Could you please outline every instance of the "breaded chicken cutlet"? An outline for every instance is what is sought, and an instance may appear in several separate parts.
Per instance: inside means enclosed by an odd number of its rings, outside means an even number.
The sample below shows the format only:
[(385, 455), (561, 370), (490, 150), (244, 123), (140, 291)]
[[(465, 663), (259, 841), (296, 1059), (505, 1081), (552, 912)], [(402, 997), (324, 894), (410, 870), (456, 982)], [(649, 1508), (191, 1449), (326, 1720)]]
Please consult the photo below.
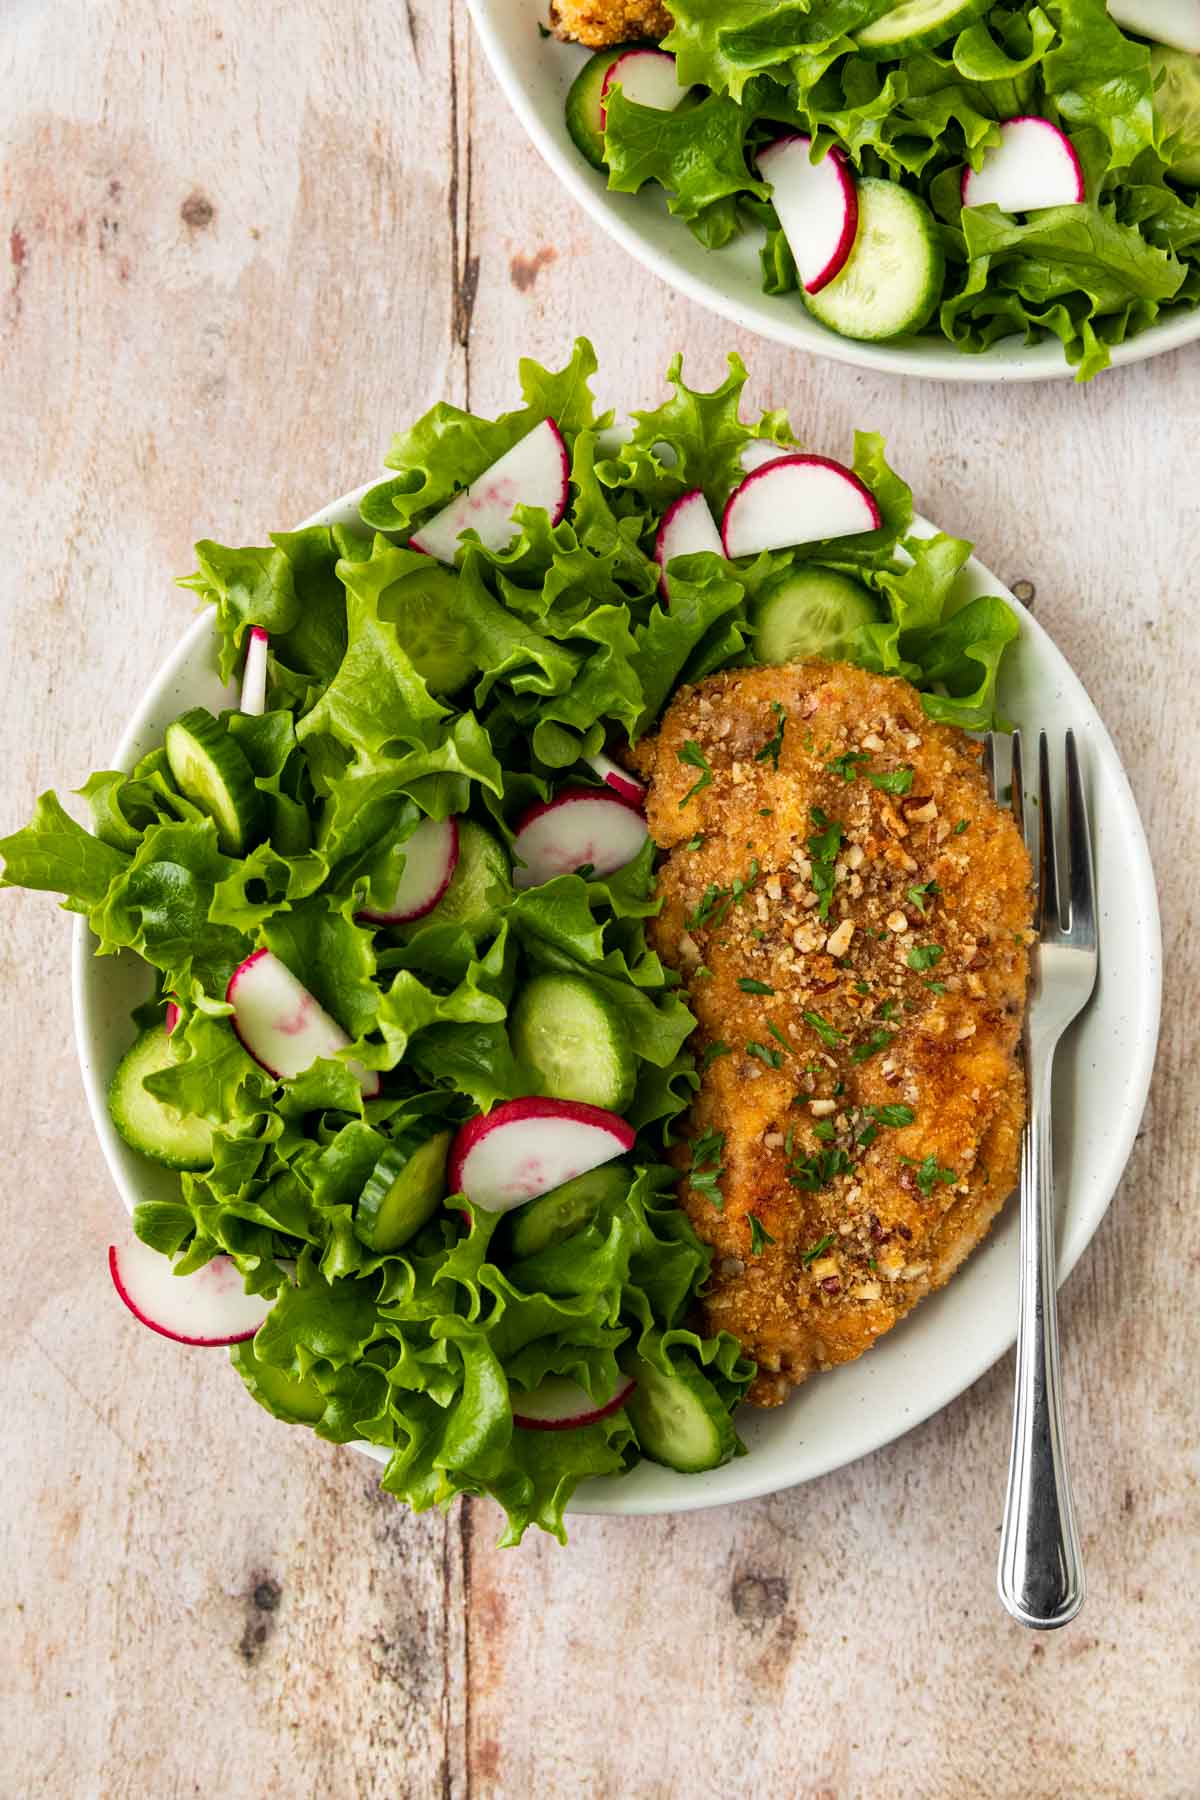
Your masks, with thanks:
[(658, 0), (551, 0), (549, 12), (550, 25), (556, 36), (594, 48), (600, 48), (630, 42), (662, 39), (672, 28), (672, 18)]
[(681, 1202), (716, 1256), (704, 1306), (708, 1328), (732, 1331), (759, 1366), (750, 1399), (774, 1406), (811, 1373), (855, 1358), (952, 1274), (982, 1238), (1016, 1180), (1025, 1098), (1019, 1051), (1031, 937), (1030, 863), (1013, 818), (989, 796), (977, 743), (959, 730), (930, 723), (912, 686), (841, 664), (809, 663), (724, 673), (677, 692), (657, 732), (632, 757), (650, 784), (648, 824), (666, 855), (658, 875), (664, 908), (649, 926), (655, 949), (682, 973), (700, 1026), (693, 1040), (703, 1077), (678, 1158)]

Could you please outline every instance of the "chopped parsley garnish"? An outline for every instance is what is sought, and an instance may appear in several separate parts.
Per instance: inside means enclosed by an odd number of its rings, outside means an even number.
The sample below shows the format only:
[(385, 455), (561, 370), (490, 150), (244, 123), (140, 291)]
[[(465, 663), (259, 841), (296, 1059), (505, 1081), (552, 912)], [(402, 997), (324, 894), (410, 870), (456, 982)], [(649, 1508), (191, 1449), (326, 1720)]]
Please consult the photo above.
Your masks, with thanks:
[(805, 1023), (809, 1025), (826, 1045), (832, 1048), (844, 1042), (844, 1036), (817, 1011), (806, 1011), (802, 1015)]
[(737, 985), (742, 992), (750, 994), (773, 996), (775, 992), (774, 988), (769, 984), (753, 978), (738, 978)]
[(831, 1149), (816, 1152), (810, 1157), (794, 1162), (789, 1170), (789, 1182), (808, 1191), (817, 1191), (826, 1186), (839, 1175), (850, 1172), (853, 1166), (845, 1150), (839, 1146)]
[(705, 1047), (700, 1060), (700, 1069), (702, 1073), (708, 1069), (714, 1061), (725, 1055), (732, 1053), (732, 1046), (722, 1040), (715, 1040)]
[(685, 846), (686, 850), (693, 852), (699, 849), (705, 841), (705, 833), (698, 833), (688, 840)]
[(819, 1241), (801, 1254), (801, 1262), (806, 1267), (810, 1264), (823, 1252), (834, 1244), (835, 1240), (834, 1234), (826, 1234)]
[(780, 1051), (764, 1045), (755, 1041), (747, 1043), (745, 1047), (747, 1054), (760, 1060), (767, 1066), (771, 1068), (780, 1068), (782, 1061), (782, 1055)]
[(817, 831), (806, 840), (812, 866), (811, 881), (819, 900), (818, 915), (823, 921), (828, 918), (835, 880), (835, 865), (844, 834), (844, 828), (841, 823), (829, 819), (821, 808), (811, 808), (810, 819)]
[(969, 821), (965, 818), (961, 818), (955, 825), (953, 829), (954, 834), (958, 835), (962, 833), (967, 829)]
[(724, 1171), (723, 1156), (725, 1137), (723, 1132), (710, 1131), (693, 1141), (691, 1167), (688, 1178), (690, 1187), (704, 1196), (717, 1211), (723, 1211), (724, 1199), (719, 1180)]
[(914, 775), (912, 767), (906, 767), (884, 773), (869, 773), (868, 779), (878, 790), (897, 796), (906, 795), (911, 791)]
[(924, 984), (929, 991), (935, 994), (944, 994), (946, 991), (946, 984), (942, 982), (932, 980), (928, 980)]
[(942, 890), (935, 879), (918, 886), (910, 887), (907, 891), (907, 898), (917, 909), (924, 916), (926, 912), (926, 899), (940, 895)]
[(871, 1145), (879, 1134), (879, 1126), (875, 1123), (870, 1123), (858, 1134), (857, 1143), (865, 1147)]
[(905, 1157), (902, 1161), (916, 1170), (915, 1180), (923, 1195), (930, 1197), (935, 1182), (951, 1184), (957, 1180), (956, 1172), (952, 1169), (939, 1166), (935, 1155), (931, 1153), (918, 1165), (914, 1159)]
[(864, 981), (859, 981), (855, 983), (855, 992), (864, 996), (869, 995), (870, 991), (869, 984)]
[(906, 960), (907, 966), (915, 972), (923, 972), (932, 968), (940, 961), (944, 954), (943, 947), (935, 943), (915, 946), (908, 952)]
[(789, 1054), (796, 1054), (794, 1047), (785, 1035), (773, 1022), (768, 1022), (768, 1032), (784, 1049)]
[(577, 866), (574, 873), (584, 879), (589, 879), (595, 874), (595, 864), (588, 862)]
[(777, 721), (775, 733), (756, 754), (754, 760), (759, 763), (771, 759), (774, 770), (778, 770), (787, 718), (786, 709), (777, 701), (771, 701), (772, 709)]
[(681, 811), (695, 795), (708, 786), (712, 784), (713, 778), (711, 767), (704, 753), (694, 740), (687, 740), (683, 746), (677, 753), (678, 761), (701, 771), (699, 779), (678, 804)]
[(699, 903), (693, 913), (687, 917), (686, 924), (689, 929), (711, 924), (714, 930), (721, 925), (732, 903), (732, 891), (710, 883), (706, 887)]
[(813, 1134), (821, 1142), (831, 1142), (836, 1139), (837, 1131), (836, 1126), (830, 1121), (820, 1121), (813, 1128)]
[(896, 1034), (879, 1028), (870, 1037), (862, 1043), (854, 1047), (851, 1053), (851, 1060), (857, 1063), (864, 1062), (885, 1049), (893, 1042)]
[(880, 1106), (868, 1105), (863, 1109), (871, 1118), (888, 1127), (901, 1127), (911, 1124), (915, 1118), (915, 1111), (906, 1104), (900, 1103)]
[(879, 1007), (877, 1015), (880, 1021), (886, 1022), (893, 1016), (896, 1004), (894, 1000), (889, 999)]
[(760, 870), (757, 858), (752, 856), (746, 878), (735, 877), (730, 890), (733, 903), (740, 906), (743, 902), (746, 896), (755, 886)]
[(749, 1213), (747, 1217), (751, 1235), (750, 1250), (753, 1255), (761, 1255), (765, 1245), (775, 1243), (776, 1239), (768, 1232), (755, 1214)]
[(862, 752), (848, 752), (825, 764), (827, 769), (841, 776), (844, 782), (850, 783), (855, 780), (859, 766), (869, 762), (869, 756)]

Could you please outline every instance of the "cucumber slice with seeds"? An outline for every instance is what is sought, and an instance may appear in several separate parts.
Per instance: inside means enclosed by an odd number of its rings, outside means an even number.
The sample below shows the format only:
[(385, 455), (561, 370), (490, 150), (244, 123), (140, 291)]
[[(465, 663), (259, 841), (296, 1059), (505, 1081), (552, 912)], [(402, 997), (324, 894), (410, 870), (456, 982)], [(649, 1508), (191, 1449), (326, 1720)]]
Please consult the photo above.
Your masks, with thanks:
[(544, 973), (530, 981), (519, 996), (512, 1014), (511, 1040), (514, 1053), (536, 1073), (541, 1093), (553, 1099), (575, 1100), (620, 1113), (634, 1095), (636, 1060), (625, 1020), (597, 988), (585, 979), (570, 974)]
[(107, 1096), (110, 1114), (118, 1133), (133, 1149), (173, 1169), (198, 1170), (210, 1166), (213, 1154), (213, 1127), (206, 1119), (181, 1113), (149, 1092), (144, 1085), (145, 1077), (176, 1066), (180, 1059), (164, 1024), (144, 1030), (118, 1065)]
[(449, 1129), (424, 1137), (417, 1133), (399, 1138), (381, 1154), (357, 1201), (354, 1226), (356, 1235), (370, 1248), (380, 1253), (392, 1252), (408, 1242), (435, 1213), (446, 1191), (445, 1171), (451, 1136)]
[(387, 587), (380, 614), (393, 622), (402, 647), (433, 694), (445, 696), (456, 692), (474, 677), (479, 665), (473, 652), (472, 639), (458, 614), (459, 578), (454, 571), (438, 566), (430, 557), (428, 567), (415, 570)]
[(619, 1357), (620, 1367), (638, 1383), (625, 1405), (642, 1453), (651, 1460), (682, 1473), (696, 1473), (718, 1467), (730, 1459), (737, 1447), (737, 1436), (730, 1414), (712, 1382), (686, 1353), (670, 1358), (671, 1374), (666, 1374), (657, 1364), (631, 1351)]
[(635, 44), (626, 44), (600, 50), (584, 64), (568, 92), (565, 104), (565, 120), (568, 131), (580, 152), (593, 167), (601, 170), (606, 166), (602, 111), (602, 91), (608, 71), (620, 57), (639, 47)]
[(818, 565), (802, 565), (776, 579), (761, 595), (753, 614), (755, 652), (760, 663), (778, 665), (815, 658), (830, 661), (847, 660), (860, 626), (876, 621), (878, 614), (867, 588), (851, 578)]
[(242, 856), (259, 835), (263, 824), (263, 802), (249, 761), (229, 732), (206, 709), (194, 707), (168, 726), (165, 736), (165, 752), (173, 778), (181, 793), (215, 821), (220, 848), (228, 856)]
[(584, 1173), (528, 1203), (513, 1215), (510, 1243), (514, 1258), (524, 1259), (556, 1246), (573, 1236), (598, 1215), (617, 1206), (628, 1194), (632, 1181), (631, 1173), (620, 1164), (608, 1163)]
[(944, 43), (989, 10), (991, 0), (907, 0), (853, 34), (856, 47), (860, 55), (870, 60), (893, 60)]
[(862, 341), (881, 341), (919, 330), (930, 320), (940, 300), (944, 279), (944, 253), (935, 218), (921, 199), (893, 181), (867, 177), (858, 183), (859, 223), (853, 250), (839, 274), (816, 293), (803, 293), (803, 303), (815, 319), (843, 336)]

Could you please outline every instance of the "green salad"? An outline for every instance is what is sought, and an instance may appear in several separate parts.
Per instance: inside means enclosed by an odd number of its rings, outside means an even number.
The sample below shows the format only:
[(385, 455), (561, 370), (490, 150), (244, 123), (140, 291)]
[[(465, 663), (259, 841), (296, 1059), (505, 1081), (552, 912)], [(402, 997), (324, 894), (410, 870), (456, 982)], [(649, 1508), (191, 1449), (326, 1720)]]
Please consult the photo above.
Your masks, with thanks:
[(113, 1123), (135, 1153), (161, 1166), (168, 1194), (136, 1206), (131, 1241), (110, 1253), (117, 1289), (145, 1324), (188, 1343), (226, 1343), (247, 1390), (270, 1412), (337, 1442), (364, 1440), (387, 1453), (383, 1487), (419, 1510), (466, 1493), (494, 1496), (514, 1544), (532, 1522), (563, 1538), (563, 1508), (580, 1479), (621, 1474), (645, 1456), (684, 1473), (712, 1468), (741, 1451), (730, 1418), (754, 1371), (732, 1338), (692, 1328), (710, 1256), (675, 1203), (672, 1152), (698, 1081), (678, 979), (648, 945), (656, 860), (637, 781), (619, 760), (683, 683), (732, 665), (833, 653), (918, 684), (930, 717), (971, 728), (993, 723), (997, 665), (1018, 624), (1001, 598), (962, 599), (955, 582), (970, 546), (946, 535), (913, 535), (911, 495), (871, 433), (856, 437), (852, 467), (797, 451), (782, 412), (740, 421), (741, 362), (712, 393), (689, 390), (674, 363), (669, 398), (618, 433), (593, 400), (594, 353), (582, 339), (561, 371), (521, 364), (522, 405), (494, 421), (439, 404), (392, 443), (392, 478), (365, 496), (361, 528), (309, 527), (247, 549), (202, 542), (187, 586), (211, 606), (221, 676), (242, 689), (221, 716), (190, 707), (131, 771), (100, 771), (84, 784), (90, 832), (47, 792), (28, 826), (2, 841), (6, 885), (53, 890), (89, 922), (98, 956), (132, 951), (149, 978), (109, 1097)]
[[(671, 209), (708, 249), (719, 250), (749, 225), (763, 227), (762, 288), (844, 336), (871, 342), (935, 333), (969, 354), (1018, 334), (1028, 343), (1056, 336), (1082, 381), (1107, 366), (1111, 350), (1173, 309), (1194, 307), (1200, 292), (1200, 25), (1161, 0), (1113, 0), (1125, 30), (1098, 0), (995, 3), (983, 0), (671, 0), (673, 27), (659, 49), (624, 45), (600, 51), (582, 69), (567, 100), (567, 123), (579, 149), (623, 193), (659, 183)], [(1181, 47), (1146, 40), (1182, 31)]]

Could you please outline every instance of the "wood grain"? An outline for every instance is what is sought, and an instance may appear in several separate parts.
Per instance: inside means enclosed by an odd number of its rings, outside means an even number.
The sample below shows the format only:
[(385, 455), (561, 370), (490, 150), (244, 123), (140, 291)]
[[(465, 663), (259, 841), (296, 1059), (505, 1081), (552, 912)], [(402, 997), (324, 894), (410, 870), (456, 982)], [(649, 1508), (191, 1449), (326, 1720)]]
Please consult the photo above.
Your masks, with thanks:
[(9, 1444), (0, 1476), (0, 1692), (6, 1749), (0, 1791), (18, 1796), (752, 1796), (1190, 1796), (1200, 1791), (1196, 1365), (1197, 1029), (1194, 545), (1200, 366), (1193, 350), (1096, 381), (998, 390), (879, 379), (758, 343), (683, 302), (598, 236), (530, 150), (483, 63), (459, 0), (289, 0), (244, 7), (173, 0), (23, 1), (0, 17), (0, 412), (4, 537), (0, 654), (4, 826), (23, 818), (41, 786), (73, 786), (106, 760), (134, 698), (189, 616), (172, 584), (198, 535), (251, 542), (374, 472), (391, 430), (441, 395), (487, 410), (511, 402), (518, 354), (560, 359), (579, 330), (594, 338), (613, 400), (652, 399), (676, 345), (696, 382), (717, 377), (732, 346), (752, 365), (756, 401), (789, 406), (801, 434), (836, 454), (856, 424), (883, 428), (926, 513), (970, 537), (996, 572), (1035, 584), (1036, 606), (1115, 731), (1143, 811), (1161, 879), (1168, 999), (1152, 1101), (1117, 1201), (1064, 1295), (1063, 1322), (1091, 1597), (1076, 1627), (1039, 1639), (1008, 1623), (991, 1593), (1012, 1377), (1006, 1361), (940, 1415), (868, 1461), (755, 1505), (666, 1520), (576, 1520), (569, 1551), (541, 1540), (501, 1553), (489, 1504), (415, 1521), (378, 1495), (369, 1466), (263, 1418), (211, 1358), (171, 1353), (112, 1307), (101, 1253), (117, 1204), (88, 1124), (70, 1040), (66, 919), (37, 897), (6, 893), (0, 913), (6, 1261), (0, 1347)]

